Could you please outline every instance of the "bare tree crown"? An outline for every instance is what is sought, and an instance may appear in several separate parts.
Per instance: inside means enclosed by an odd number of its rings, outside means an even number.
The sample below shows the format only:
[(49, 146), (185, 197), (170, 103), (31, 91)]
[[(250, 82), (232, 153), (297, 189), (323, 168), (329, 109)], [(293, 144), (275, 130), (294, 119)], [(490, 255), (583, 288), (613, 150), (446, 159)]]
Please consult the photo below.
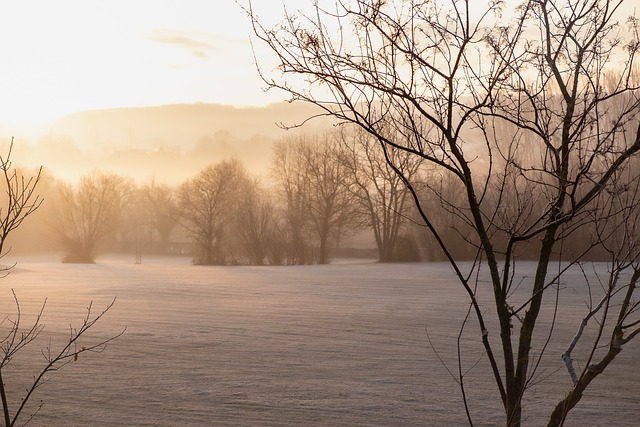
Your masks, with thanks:
[[(639, 333), (634, 293), (639, 265), (637, 247), (620, 243), (637, 239), (637, 228), (624, 224), (625, 215), (636, 215), (640, 134), (640, 86), (636, 56), (640, 46), (639, 27), (628, 2), (621, 0), (530, 0), (507, 11), (505, 2), (487, 2), (484, 10), (474, 1), (390, 1), (340, 0), (331, 9), (316, 1), (308, 15), (284, 9), (281, 23), (272, 27), (263, 25), (255, 2), (245, 7), (259, 44), (269, 48), (279, 67), (273, 72), (257, 68), (268, 89), (287, 92), (292, 101), (310, 102), (340, 122), (355, 125), (371, 136), (409, 189), (425, 227), (451, 265), (468, 299), (509, 426), (520, 426), (523, 418), (523, 396), (531, 388), (546, 347), (534, 349), (536, 335), (553, 337), (553, 329), (542, 328), (538, 322), (542, 307), (555, 304), (564, 271), (594, 256), (609, 262), (610, 285), (602, 291), (600, 303), (589, 305), (575, 339), (581, 339), (583, 327), (594, 327), (596, 337), (582, 356), (585, 368), (578, 373), (571, 361), (572, 345), (567, 348), (565, 363), (573, 382), (566, 395), (550, 412), (549, 425), (561, 425), (593, 379), (602, 372), (629, 341)], [(388, 152), (396, 149), (421, 160), (427, 184), (419, 187)], [(535, 258), (537, 273), (524, 284), (514, 281), (522, 254)], [(464, 244), (473, 250), (475, 262), (469, 270), (456, 260), (454, 244)], [(447, 225), (438, 221), (438, 208), (456, 216), (457, 243), (447, 236)], [(487, 271), (491, 285), (489, 296), (475, 279), (480, 270)], [(459, 381), (469, 421), (473, 425), (473, 415), (468, 407), (461, 368)], [(480, 300), (490, 297), (495, 309), (490, 315), (482, 309)], [(490, 340), (490, 319), (498, 324), (498, 341)], [(588, 235), (586, 245), (577, 246), (570, 240), (577, 235)], [(456, 194), (444, 191), (446, 182), (455, 182)], [(562, 317), (562, 307), (556, 308), (553, 319)], [(597, 352), (607, 341), (609, 351)]]

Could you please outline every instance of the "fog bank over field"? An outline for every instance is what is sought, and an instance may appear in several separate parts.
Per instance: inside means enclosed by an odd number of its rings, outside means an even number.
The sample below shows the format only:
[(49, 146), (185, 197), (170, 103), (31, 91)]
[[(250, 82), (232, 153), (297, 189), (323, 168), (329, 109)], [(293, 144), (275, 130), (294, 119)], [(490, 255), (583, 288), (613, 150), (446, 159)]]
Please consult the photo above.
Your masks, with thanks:
[(330, 121), (322, 119), (309, 122), (301, 129), (286, 131), (278, 125), (297, 125), (316, 112), (316, 107), (294, 103), (281, 103), (260, 107), (237, 107), (200, 103), (86, 111), (72, 114), (50, 122), (24, 126), (0, 122), (0, 141), (5, 147), (13, 135), (16, 143), (13, 157), (16, 164), (32, 168), (43, 166), (56, 176), (66, 180), (73, 180), (95, 169), (126, 175), (142, 181), (152, 177), (159, 181), (174, 184), (192, 176), (193, 172), (219, 160), (233, 158), (241, 160), (251, 172), (262, 173), (267, 171), (273, 142), (298, 132), (317, 132), (330, 127)]

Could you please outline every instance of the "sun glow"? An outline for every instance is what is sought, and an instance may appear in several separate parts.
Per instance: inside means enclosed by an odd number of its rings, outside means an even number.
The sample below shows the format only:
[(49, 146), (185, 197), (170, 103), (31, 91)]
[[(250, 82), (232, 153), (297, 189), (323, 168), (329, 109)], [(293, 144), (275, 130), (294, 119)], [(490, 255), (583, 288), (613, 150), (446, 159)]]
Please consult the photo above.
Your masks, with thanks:
[(233, 0), (214, 2), (202, 0), (112, 0), (108, 2), (96, 0), (25, 0), (17, 2), (1, 2), (0, 13), (4, 20), (0, 28), (0, 123), (15, 121), (26, 123), (55, 118), (79, 110), (181, 103), (206, 102), (237, 105), (261, 105), (276, 100), (264, 96), (254, 68), (249, 41), (249, 23)]

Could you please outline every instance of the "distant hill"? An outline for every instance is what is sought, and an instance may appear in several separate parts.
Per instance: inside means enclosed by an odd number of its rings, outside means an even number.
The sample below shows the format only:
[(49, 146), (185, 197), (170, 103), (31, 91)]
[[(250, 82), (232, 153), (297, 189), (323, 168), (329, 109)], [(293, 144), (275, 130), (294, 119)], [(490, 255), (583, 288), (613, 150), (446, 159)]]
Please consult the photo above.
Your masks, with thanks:
[[(261, 107), (248, 107), (242, 108), (220, 105), (200, 103), (196, 104), (183, 104), (148, 107), (84, 111), (66, 116), (50, 123), (49, 131), (55, 136), (70, 136), (80, 148), (84, 149), (107, 145), (125, 148), (189, 148), (204, 136), (210, 136), (220, 133), (227, 133), (235, 139), (247, 139), (258, 136), (269, 138), (279, 138), (286, 134), (277, 124), (282, 123), (289, 125), (300, 123), (317, 112), (317, 108), (306, 104), (279, 103)], [(309, 129), (322, 127), (328, 124), (326, 119), (308, 125)]]
[[(285, 131), (277, 124), (293, 125), (301, 123), (318, 112), (317, 108), (306, 104), (280, 103), (262, 107), (237, 107), (200, 103), (134, 108), (123, 108), (77, 112), (40, 126), (39, 136), (16, 137), (15, 161), (29, 167), (43, 165), (55, 175), (66, 180), (72, 180), (94, 169), (108, 170), (143, 180), (150, 177), (173, 183), (189, 178), (202, 167), (225, 158), (234, 157), (244, 162), (250, 170), (260, 173), (267, 171), (273, 141), (300, 132), (311, 133), (320, 132), (330, 127), (331, 122), (326, 118), (311, 121), (301, 129)], [(5, 145), (9, 139), (3, 136)]]

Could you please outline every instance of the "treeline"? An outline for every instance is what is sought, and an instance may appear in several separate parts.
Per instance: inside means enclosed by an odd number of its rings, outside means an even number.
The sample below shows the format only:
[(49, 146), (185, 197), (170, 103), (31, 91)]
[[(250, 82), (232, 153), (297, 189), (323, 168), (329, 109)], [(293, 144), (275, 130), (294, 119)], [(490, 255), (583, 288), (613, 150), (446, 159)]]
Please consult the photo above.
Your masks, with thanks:
[[(414, 209), (416, 198), (430, 214), (429, 226), (438, 231), (438, 237), (448, 248), (449, 255), (459, 260), (474, 259), (480, 243), (473, 240), (473, 222), (464, 208), (465, 186), (453, 174), (433, 173), (419, 157), (387, 147), (383, 149), (378, 142), (353, 129), (340, 130), (319, 135), (294, 137), (275, 142), (268, 175), (253, 176), (239, 160), (223, 160), (205, 167), (180, 184), (174, 186), (153, 181), (140, 185), (128, 177), (98, 171), (81, 177), (75, 184), (62, 182), (44, 171), (38, 190), (45, 200), (36, 217), (17, 232), (11, 244), (17, 249), (54, 249), (64, 251), (64, 262), (92, 262), (104, 251), (136, 253), (139, 260), (144, 253), (188, 255), (197, 264), (215, 265), (236, 264), (272, 265), (305, 264), (326, 264), (349, 236), (366, 235), (375, 245), (379, 262), (431, 260), (445, 260), (440, 244)], [(483, 210), (492, 215), (496, 243), (508, 238), (510, 229), (527, 227), (533, 212), (544, 210), (544, 198), (531, 192), (530, 181), (522, 179), (511, 195), (501, 186), (484, 188)], [(592, 249), (593, 223), (586, 217), (580, 228), (566, 231), (572, 236), (563, 245), (563, 250), (598, 259), (607, 255)], [(522, 259), (534, 257), (538, 248), (534, 241), (517, 255)], [(405, 179), (413, 183), (413, 194), (404, 184)], [(494, 160), (494, 167), (500, 167), (499, 160)]]
[[(223, 160), (205, 167), (180, 184), (174, 186), (153, 181), (139, 185), (129, 177), (98, 171), (81, 177), (77, 183), (66, 183), (43, 171), (38, 190), (45, 200), (36, 218), (17, 233), (13, 245), (19, 249), (58, 249), (64, 252), (63, 262), (93, 262), (103, 251), (168, 254), (182, 253), (193, 256), (193, 263), (210, 265), (237, 264), (270, 265), (328, 263), (332, 254), (349, 235), (372, 232), (380, 261), (416, 261), (421, 257), (417, 242), (410, 195), (397, 174), (385, 164), (384, 155), (375, 142), (353, 133), (336, 132), (313, 136), (298, 136), (277, 142), (274, 147), (269, 175), (253, 176), (239, 160)], [(407, 161), (407, 174), (419, 173), (419, 163)]]

